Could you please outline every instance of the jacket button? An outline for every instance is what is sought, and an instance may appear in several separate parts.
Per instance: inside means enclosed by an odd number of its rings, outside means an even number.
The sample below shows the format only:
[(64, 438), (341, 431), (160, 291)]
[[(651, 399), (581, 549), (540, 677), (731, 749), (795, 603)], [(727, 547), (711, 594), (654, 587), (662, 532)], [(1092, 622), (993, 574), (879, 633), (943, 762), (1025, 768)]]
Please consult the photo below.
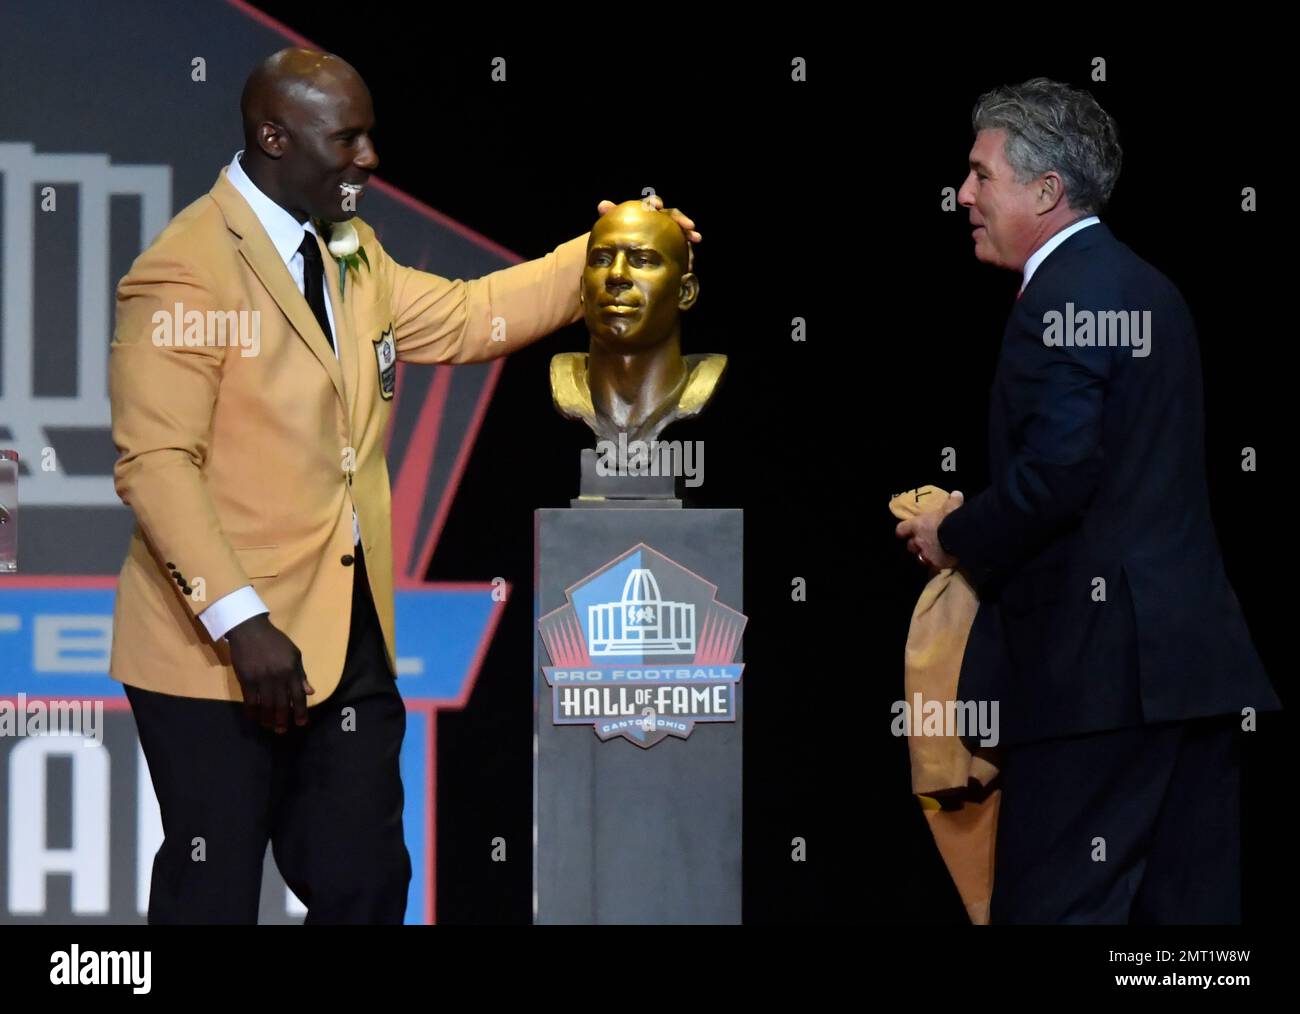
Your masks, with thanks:
[(180, 576), (176, 576), (175, 579), (177, 584), (183, 587), (185, 584), (185, 579)]
[(341, 558), (341, 562), (343, 566), (351, 566), (354, 562), (354, 558), (352, 554), (344, 554)]
[(186, 586), (182, 589), (185, 596), (191, 596), (193, 592), (193, 588)]
[(176, 566), (171, 562), (167, 562), (165, 565), (167, 569), (174, 571)]

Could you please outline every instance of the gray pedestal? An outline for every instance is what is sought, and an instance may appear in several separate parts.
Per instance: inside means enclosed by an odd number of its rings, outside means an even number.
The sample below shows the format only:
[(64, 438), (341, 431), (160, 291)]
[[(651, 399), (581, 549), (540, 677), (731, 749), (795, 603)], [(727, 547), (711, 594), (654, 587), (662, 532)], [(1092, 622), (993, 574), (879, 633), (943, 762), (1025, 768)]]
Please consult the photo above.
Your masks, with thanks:
[[(617, 509), (543, 509), (535, 512), (536, 593), (535, 640), (534, 839), (534, 922), (547, 924), (672, 923), (740, 923), (741, 913), (742, 680), (721, 686), (717, 674), (738, 675), (742, 629), (742, 510), (637, 508)], [(627, 721), (608, 717), (643, 691), (664, 713), (670, 727), (692, 689), (690, 714), (734, 715), (734, 720), (695, 720), (688, 735), (613, 731), (643, 721), (646, 730), (661, 720), (640, 707)], [(556, 725), (558, 693), (562, 720), (578, 722), (575, 702), (601, 700), (601, 716), (576, 724)], [(657, 651), (619, 657), (636, 637)], [(598, 688), (563, 682), (579, 678), (585, 664), (590, 679), (600, 671)], [(572, 612), (565, 592), (577, 585)], [(700, 584), (700, 579), (717, 586), (715, 593)]]

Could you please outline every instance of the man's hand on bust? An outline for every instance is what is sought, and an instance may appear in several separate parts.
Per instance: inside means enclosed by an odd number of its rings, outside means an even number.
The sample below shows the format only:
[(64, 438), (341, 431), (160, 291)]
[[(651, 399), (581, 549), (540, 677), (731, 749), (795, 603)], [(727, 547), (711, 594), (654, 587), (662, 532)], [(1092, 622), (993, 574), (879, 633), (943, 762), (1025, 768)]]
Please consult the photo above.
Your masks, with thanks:
[(277, 733), (286, 732), (290, 711), (297, 726), (306, 725), (308, 720), (306, 695), (315, 694), (302, 667), (301, 653), (291, 639), (272, 624), (264, 612), (241, 623), (225, 634), (230, 646), (232, 663), (242, 688), (246, 717)]
[[(673, 208), (666, 211), (680, 227), (689, 243), (699, 243), (702, 237), (695, 229), (693, 221), (678, 209)], [(652, 194), (643, 199), (657, 210), (663, 210), (663, 200), (656, 194)], [(613, 201), (603, 200), (598, 205), (598, 213), (602, 216), (617, 206)]]

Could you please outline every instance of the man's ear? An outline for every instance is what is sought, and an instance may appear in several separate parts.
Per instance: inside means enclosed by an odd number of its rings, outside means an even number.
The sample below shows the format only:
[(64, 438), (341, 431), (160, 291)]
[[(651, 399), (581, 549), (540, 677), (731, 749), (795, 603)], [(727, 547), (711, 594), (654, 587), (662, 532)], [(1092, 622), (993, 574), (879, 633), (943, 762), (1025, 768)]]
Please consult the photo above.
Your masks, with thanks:
[(264, 121), (258, 127), (256, 136), (260, 150), (268, 157), (277, 160), (284, 155), (288, 140), (286, 132), (280, 125), (269, 121)]
[(699, 283), (697, 277), (692, 273), (686, 273), (681, 278), (679, 292), (678, 308), (682, 311), (689, 310), (697, 300), (699, 293)]
[(1060, 175), (1053, 171), (1048, 171), (1034, 184), (1036, 191), (1035, 199), (1036, 209), (1039, 214), (1044, 214), (1054, 210), (1064, 197), (1064, 185)]

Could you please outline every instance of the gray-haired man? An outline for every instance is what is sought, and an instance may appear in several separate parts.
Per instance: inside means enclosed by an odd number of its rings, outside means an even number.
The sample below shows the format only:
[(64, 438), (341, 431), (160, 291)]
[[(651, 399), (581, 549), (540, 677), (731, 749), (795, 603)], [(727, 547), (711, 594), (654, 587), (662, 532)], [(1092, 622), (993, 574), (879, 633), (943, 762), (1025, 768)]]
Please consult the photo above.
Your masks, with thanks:
[(923, 564), (962, 567), (979, 588), (981, 602), (963, 662), (960, 700), (998, 699), (1005, 751), (991, 918), (994, 923), (1235, 923), (1240, 917), (1238, 734), (1254, 711), (1279, 708), (1223, 568), (1209, 509), (1199, 351), (1192, 315), (1176, 286), (1113, 235), (1098, 218), (1118, 178), (1122, 154), (1114, 121), (1089, 94), (1040, 78), (983, 94), (972, 113), (976, 136), (959, 202), (969, 209), (976, 258), (1023, 274), (1021, 290), (1005, 328), (990, 406), (990, 487), (943, 515), (926, 513), (896, 528)]

